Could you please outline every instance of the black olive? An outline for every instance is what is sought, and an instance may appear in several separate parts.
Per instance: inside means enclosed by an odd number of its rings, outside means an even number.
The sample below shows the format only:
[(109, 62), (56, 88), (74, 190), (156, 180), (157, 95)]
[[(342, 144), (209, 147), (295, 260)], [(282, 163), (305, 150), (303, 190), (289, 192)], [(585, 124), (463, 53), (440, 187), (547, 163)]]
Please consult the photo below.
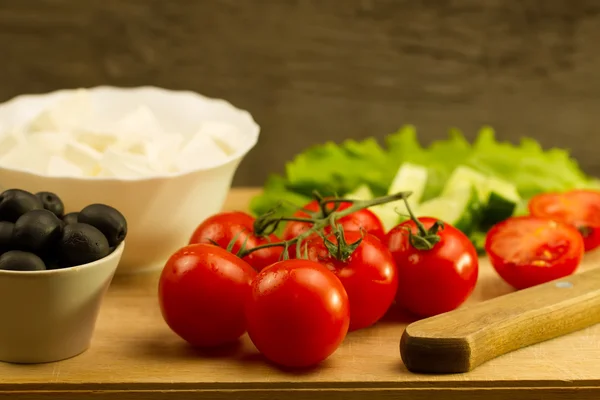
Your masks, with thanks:
[(79, 211), (78, 222), (88, 224), (93, 226), (100, 230), (106, 237), (110, 246), (115, 247), (119, 245), (125, 238), (127, 234), (127, 223), (125, 217), (119, 211), (112, 207), (104, 204), (92, 204)]
[(48, 257), (44, 259), (44, 261), (47, 270), (61, 269), (62, 267), (59, 260), (56, 258), (52, 257)]
[(62, 265), (67, 267), (85, 264), (101, 259), (109, 254), (109, 245), (107, 240), (103, 233), (92, 225), (82, 223), (66, 224), (59, 245), (59, 250), (58, 254)]
[(61, 199), (55, 194), (51, 192), (41, 192), (34, 194), (41, 202), (46, 210), (48, 210), (55, 214), (59, 218), (63, 217), (64, 212), (64, 205)]
[(78, 219), (79, 212), (70, 212), (72, 213), (65, 214), (62, 218), (63, 222), (66, 224), (70, 224), (79, 222)]
[(30, 251), (39, 255), (43, 255), (58, 243), (62, 235), (63, 223), (55, 214), (47, 210), (42, 209), (40, 210), (32, 210), (22, 215), (15, 224), (14, 228), (12, 244), (15, 249)]
[(33, 253), (15, 250), (12, 250), (5, 253), (0, 256), (0, 270), (27, 271), (38, 271), (45, 270), (46, 267), (42, 259)]
[(14, 228), (14, 224), (10, 222), (4, 221), (0, 221), (0, 253), (3, 253), (12, 249), (12, 240)]
[(0, 194), (0, 221), (16, 222), (18, 218), (27, 212), (33, 210), (43, 209), (43, 205), (37, 197), (31, 193), (20, 189), (8, 189)]

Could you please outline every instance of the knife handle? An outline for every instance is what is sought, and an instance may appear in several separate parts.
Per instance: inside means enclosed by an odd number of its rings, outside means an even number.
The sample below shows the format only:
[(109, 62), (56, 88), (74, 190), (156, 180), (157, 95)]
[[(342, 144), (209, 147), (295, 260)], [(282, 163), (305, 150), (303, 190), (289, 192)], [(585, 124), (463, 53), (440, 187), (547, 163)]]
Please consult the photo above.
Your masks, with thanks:
[(468, 372), (483, 363), (499, 356), (524, 347), (576, 331), (600, 322), (600, 267), (584, 272), (508, 294), (503, 296), (415, 322), (407, 326), (400, 341), (400, 351), (403, 362), (409, 371), (428, 373), (457, 373)]

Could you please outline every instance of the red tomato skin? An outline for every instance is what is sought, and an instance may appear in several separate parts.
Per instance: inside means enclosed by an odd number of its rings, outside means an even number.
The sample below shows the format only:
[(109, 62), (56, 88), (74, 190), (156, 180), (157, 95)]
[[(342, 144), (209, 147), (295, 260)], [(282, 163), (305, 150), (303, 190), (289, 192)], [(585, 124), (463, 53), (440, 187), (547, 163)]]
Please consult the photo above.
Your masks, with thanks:
[(283, 367), (306, 367), (316, 365), (334, 353), (346, 336), (349, 324), (349, 304), (347, 295), (342, 284), (336, 276), (321, 264), (309, 260), (296, 259), (278, 262), (260, 272), (253, 282), (251, 296), (246, 305), (246, 316), (249, 337), (260, 352), (270, 361)]
[[(271, 235), (266, 238), (258, 237), (253, 234), (253, 224), (255, 220), (252, 216), (244, 212), (236, 211), (215, 214), (204, 221), (196, 228), (190, 239), (189, 244), (204, 243), (208, 243), (212, 244), (211, 240), (218, 244), (222, 248), (226, 249), (232, 240), (239, 234), (232, 249), (232, 253), (237, 253), (240, 249), (242, 245), (246, 242), (246, 248), (249, 249), (268, 243), (281, 241), (275, 235)], [(283, 249), (283, 247), (273, 247), (262, 249), (251, 253), (244, 258), (255, 270), (259, 271), (268, 266), (280, 260)]]
[[(570, 225), (544, 218), (529, 216), (511, 217), (495, 225), (488, 231), (485, 248), (491, 264), (501, 278), (516, 289), (523, 289), (568, 276), (575, 272), (583, 257), (585, 250), (583, 239), (575, 227)], [(509, 260), (496, 249), (498, 233), (513, 224), (523, 223), (534, 223), (540, 225), (554, 223), (561, 232), (562, 239), (557, 242), (555, 236), (555, 244), (564, 248), (565, 243), (569, 249), (561, 256), (553, 262), (551, 267), (543, 267), (537, 266), (527, 261)], [(516, 238), (523, 246), (528, 247), (525, 228), (515, 228), (521, 235)], [(533, 247), (530, 251), (542, 251), (545, 249)], [(549, 246), (553, 245), (548, 241)]]
[[(354, 231), (345, 231), (344, 236), (347, 243), (354, 243), (362, 237), (362, 241), (349, 258), (345, 261), (340, 261), (330, 254), (321, 237), (315, 238), (308, 242), (308, 258), (325, 266), (335, 274), (342, 283), (348, 295), (350, 307), (350, 321), (349, 332), (371, 326), (381, 319), (392, 305), (396, 295), (398, 284), (398, 275), (395, 263), (391, 253), (379, 239), (372, 235)], [(335, 235), (329, 235), (328, 239), (334, 243), (338, 243)]]
[[(388, 232), (383, 243), (388, 247), (396, 263), (398, 271), (398, 288), (396, 300), (399, 305), (414, 314), (421, 317), (428, 317), (451, 311), (463, 304), (473, 292), (477, 281), (479, 268), (477, 252), (468, 238), (459, 230), (448, 224), (439, 232), (441, 239), (431, 250), (418, 250), (411, 245), (406, 227), (410, 227), (413, 233), (418, 232), (414, 221), (408, 220), (398, 225)], [(420, 220), (427, 230), (435, 223), (436, 219), (423, 216)]]
[(582, 235), (586, 252), (596, 249), (600, 246), (600, 191), (584, 190), (580, 189), (561, 193), (545, 193), (539, 194), (530, 199), (528, 206), (529, 211), (532, 216), (547, 218), (573, 225), (577, 228), (585, 228), (585, 234), (580, 232)]
[(246, 262), (221, 248), (210, 244), (193, 244), (180, 249), (169, 258), (160, 276), (158, 291), (159, 304), (163, 318), (172, 331), (192, 345), (198, 347), (210, 347), (223, 345), (237, 340), (246, 330), (244, 308), (251, 291), (251, 283), (257, 272)]
[[(346, 231), (358, 231), (363, 230), (371, 234), (380, 239), (384, 238), (384, 228), (382, 223), (378, 217), (371, 211), (367, 209), (362, 209), (342, 218), (337, 221)], [(312, 224), (303, 222), (291, 221), (286, 224), (282, 237), (283, 240), (289, 240), (296, 237), (310, 228)], [(319, 204), (317, 200), (313, 200), (304, 206), (303, 208), (309, 211), (316, 212), (320, 210)], [(293, 215), (297, 217), (307, 218), (311, 216), (303, 210), (299, 210)], [(346, 209), (353, 204), (345, 202), (339, 205), (337, 212)], [(335, 207), (332, 202), (327, 208), (332, 209)], [(327, 233), (331, 232), (330, 226), (324, 231)]]

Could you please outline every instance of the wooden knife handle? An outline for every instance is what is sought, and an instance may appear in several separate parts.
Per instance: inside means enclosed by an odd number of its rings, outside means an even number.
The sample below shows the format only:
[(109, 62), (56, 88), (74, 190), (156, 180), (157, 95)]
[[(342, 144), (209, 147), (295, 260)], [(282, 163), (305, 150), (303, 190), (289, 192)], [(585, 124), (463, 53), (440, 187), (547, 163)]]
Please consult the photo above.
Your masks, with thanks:
[(469, 371), (489, 360), (517, 349), (573, 332), (600, 322), (600, 267), (591, 270), (506, 295), (412, 323), (405, 330), (400, 342), (400, 351), (402, 359), (407, 369), (414, 372), (435, 373), (459, 373)]

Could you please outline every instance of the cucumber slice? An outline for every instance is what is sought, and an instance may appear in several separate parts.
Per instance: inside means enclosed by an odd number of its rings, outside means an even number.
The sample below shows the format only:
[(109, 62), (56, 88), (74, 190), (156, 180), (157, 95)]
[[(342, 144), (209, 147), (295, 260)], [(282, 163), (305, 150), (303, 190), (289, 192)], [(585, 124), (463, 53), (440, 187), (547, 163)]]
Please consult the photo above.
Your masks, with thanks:
[(522, 201), (515, 186), (508, 182), (494, 177), (489, 177), (484, 188), (487, 195), (485, 204), (484, 217), (482, 221), (484, 225), (492, 225), (512, 216)]
[[(395, 212), (394, 207), (390, 207), (389, 203), (375, 206), (369, 208), (380, 220), (382, 223), (386, 232), (392, 228), (398, 223), (399, 215)], [(361, 185), (350, 193), (344, 196), (346, 198), (356, 200), (370, 200), (374, 198), (374, 195), (368, 185)]]
[[(369, 210), (373, 212), (380, 220), (386, 232), (395, 226), (399, 221), (399, 216), (393, 207), (391, 207), (389, 203), (369, 207)], [(361, 185), (352, 192), (345, 195), (344, 197), (353, 200), (370, 200), (374, 198), (373, 193), (367, 185)]]
[(356, 200), (370, 200), (374, 198), (373, 194), (371, 190), (368, 185), (360, 185), (360, 186), (350, 193), (346, 194), (344, 197), (349, 199)]
[(523, 199), (516, 205), (516, 206), (515, 210), (512, 215), (513, 216), (524, 216), (529, 214), (528, 204), (527, 200)]
[[(396, 202), (388, 203), (375, 206), (369, 208), (380, 220), (384, 227), (386, 233), (406, 218), (401, 216), (398, 212), (402, 212), (398, 208)], [(404, 204), (401, 205), (404, 206)]]
[(481, 202), (485, 204), (487, 195), (485, 190), (487, 179), (487, 177), (481, 173), (469, 167), (463, 166), (457, 166), (450, 176), (442, 192), (441, 197), (445, 197), (452, 196), (458, 192), (463, 192), (467, 190), (471, 187), (475, 188)]
[(474, 187), (483, 208), (481, 221), (485, 226), (489, 226), (508, 218), (514, 214), (517, 206), (521, 203), (521, 199), (515, 187), (511, 183), (495, 177), (488, 177), (481, 173), (471, 168), (464, 166), (459, 166), (453, 172), (447, 182), (442, 193), (442, 197), (449, 197), (453, 196), (457, 193), (464, 192), (468, 186)]
[(481, 219), (482, 208), (478, 193), (474, 186), (470, 186), (466, 190), (454, 192), (450, 195), (435, 198), (421, 204), (415, 215), (419, 217), (432, 217), (440, 220), (455, 227), (468, 235), (476, 228)]
[(410, 203), (418, 204), (425, 190), (428, 174), (427, 168), (422, 166), (409, 163), (404, 163), (399, 169), (388, 190), (388, 194), (392, 194), (404, 191), (411, 191), (412, 193), (409, 199)]
[[(399, 169), (388, 190), (388, 194), (394, 194), (403, 191), (411, 191), (412, 193), (408, 199), (408, 202), (414, 213), (423, 195), (427, 181), (428, 175), (428, 171), (426, 167), (410, 163), (403, 163)], [(372, 211), (378, 215), (387, 231), (401, 221), (406, 219), (399, 214), (408, 214), (403, 199), (378, 206), (372, 207)]]

